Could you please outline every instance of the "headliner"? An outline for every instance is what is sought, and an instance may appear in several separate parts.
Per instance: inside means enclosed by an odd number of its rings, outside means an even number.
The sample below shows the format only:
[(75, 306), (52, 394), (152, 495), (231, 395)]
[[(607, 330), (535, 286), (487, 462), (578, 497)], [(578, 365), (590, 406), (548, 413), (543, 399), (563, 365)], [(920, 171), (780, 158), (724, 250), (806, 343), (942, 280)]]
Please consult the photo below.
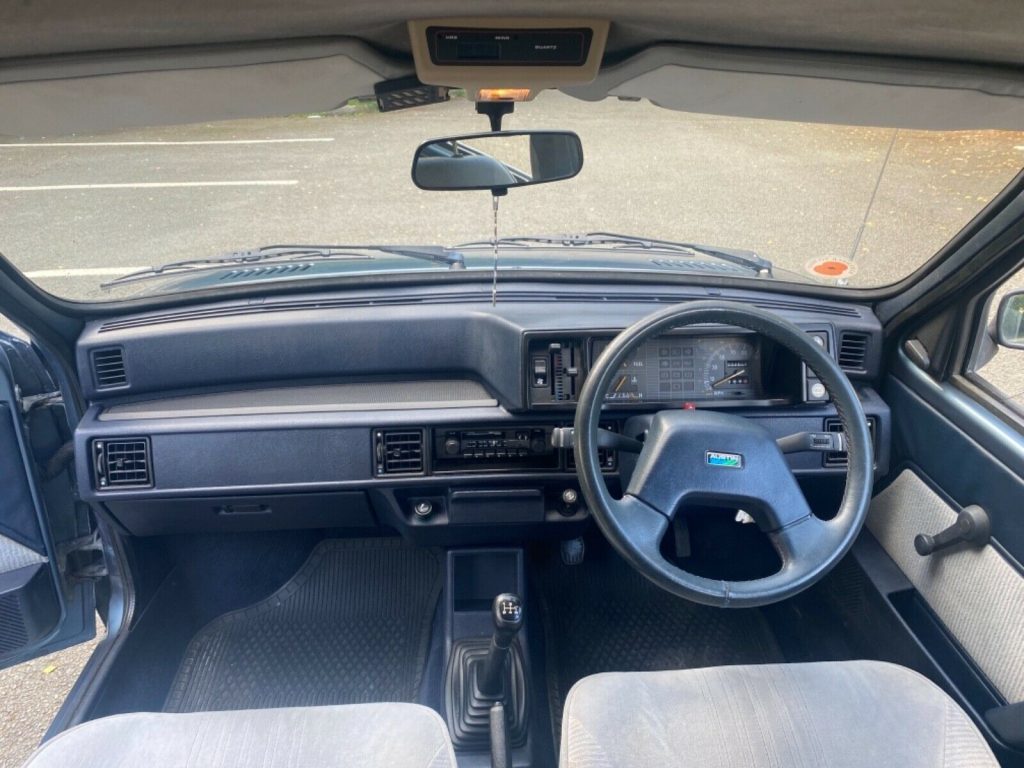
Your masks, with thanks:
[(98, 51), (344, 35), (363, 39), (381, 50), (408, 56), (408, 40), (405, 24), (408, 19), (466, 15), (542, 16), (575, 16), (610, 19), (612, 23), (607, 52), (610, 60), (658, 42), (673, 41), (735, 46), (874, 54), (1024, 67), (1024, 4), (1018, 0), (721, 0), (560, 0), (481, 1), (466, 0), (205, 0), (18, 0), (0, 5), (0, 59)]

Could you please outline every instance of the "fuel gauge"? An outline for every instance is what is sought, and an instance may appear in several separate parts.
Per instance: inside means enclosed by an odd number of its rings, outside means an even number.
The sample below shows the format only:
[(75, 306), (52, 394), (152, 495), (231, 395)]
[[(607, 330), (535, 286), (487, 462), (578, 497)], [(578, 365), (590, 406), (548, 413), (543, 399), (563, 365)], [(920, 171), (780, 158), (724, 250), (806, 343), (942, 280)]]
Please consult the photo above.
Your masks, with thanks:
[(619, 373), (615, 378), (610, 386), (605, 399), (609, 401), (636, 402), (643, 400), (642, 385), (638, 373)]

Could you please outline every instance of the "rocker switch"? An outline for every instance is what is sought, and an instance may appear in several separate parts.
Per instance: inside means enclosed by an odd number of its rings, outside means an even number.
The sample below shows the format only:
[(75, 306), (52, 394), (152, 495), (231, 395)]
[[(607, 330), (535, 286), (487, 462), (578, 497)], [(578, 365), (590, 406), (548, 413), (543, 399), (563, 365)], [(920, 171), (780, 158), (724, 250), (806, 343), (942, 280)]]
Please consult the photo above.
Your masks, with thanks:
[(545, 357), (539, 356), (532, 359), (533, 386), (538, 387), (544, 387), (548, 385), (548, 374), (549, 376), (548, 359)]

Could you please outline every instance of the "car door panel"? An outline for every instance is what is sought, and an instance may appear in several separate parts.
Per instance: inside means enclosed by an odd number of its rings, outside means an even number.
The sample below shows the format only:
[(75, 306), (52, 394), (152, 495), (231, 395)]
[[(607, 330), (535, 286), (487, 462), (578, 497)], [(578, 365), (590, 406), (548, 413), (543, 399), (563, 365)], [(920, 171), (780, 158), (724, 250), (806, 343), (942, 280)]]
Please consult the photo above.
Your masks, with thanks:
[[(1024, 562), (1024, 437), (949, 384), (938, 387), (923, 373), (902, 357), (903, 363), (887, 381), (884, 396), (893, 412), (893, 448), (900, 460), (910, 460), (960, 507), (975, 504), (986, 510), (992, 523), (992, 539), (1011, 557), (1019, 563)], [(921, 393), (921, 379), (926, 379), (933, 391)]]
[(915, 468), (907, 467), (873, 501), (868, 521), (868, 528), (943, 624), (1003, 698), (1008, 702), (1024, 701), (1024, 655), (1020, 652), (1024, 634), (1024, 576), (996, 546), (959, 547), (924, 558), (916, 552), (913, 542), (918, 532), (934, 533), (947, 527), (955, 521), (960, 508), (938, 492), (930, 478), (926, 480)]
[[(1004, 721), (1018, 717), (1024, 698), (1024, 504), (1024, 434), (1000, 419), (952, 382), (937, 382), (900, 352), (896, 353), (882, 392), (893, 414), (893, 472), (874, 497), (857, 558), (915, 646), (918, 661), (912, 664), (943, 684), (972, 715), (1007, 766), (1024, 766), (1024, 743)], [(935, 534), (951, 525), (959, 511), (972, 504), (983, 508), (991, 523), (991, 538), (983, 547), (963, 544), (925, 556), (917, 554), (913, 539), (919, 533)]]
[[(87, 639), (95, 634), (95, 603), (92, 583), (69, 578), (60, 572), (58, 552), (51, 536), (51, 522), (46, 515), (43, 490), (22, 408), (23, 397), (30, 397), (49, 383), (38, 375), (26, 375), (24, 368), (26, 350), (35, 354), (27, 344), (9, 339), (0, 339), (0, 419), (0, 669)], [(59, 507), (59, 514), (72, 514), (73, 504), (67, 503)], [(70, 482), (65, 482), (60, 492), (70, 495)], [(73, 521), (63, 521), (62, 530), (73, 528)], [(15, 357), (18, 376), (10, 362)]]

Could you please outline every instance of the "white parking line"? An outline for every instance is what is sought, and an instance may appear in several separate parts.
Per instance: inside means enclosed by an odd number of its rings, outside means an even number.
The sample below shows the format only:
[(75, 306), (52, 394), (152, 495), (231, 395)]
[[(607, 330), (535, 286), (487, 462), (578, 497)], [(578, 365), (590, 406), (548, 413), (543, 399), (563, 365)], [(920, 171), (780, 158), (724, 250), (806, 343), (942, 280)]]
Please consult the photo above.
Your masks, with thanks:
[(304, 138), (252, 139), (228, 140), (136, 141), (56, 142), (31, 142), (0, 143), (0, 148), (46, 148), (69, 147), (104, 147), (139, 146), (143, 147), (164, 146), (242, 145), (334, 142), (334, 137), (311, 137)]
[(119, 189), (141, 189), (195, 187), (232, 187), (255, 186), (293, 186), (298, 184), (298, 180), (241, 180), (237, 181), (200, 181), (178, 182), (149, 182), (94, 184), (49, 185), (41, 186), (10, 186), (0, 187), (0, 192), (21, 192), (75, 190)]
[(36, 279), (59, 278), (117, 276), (146, 269), (146, 267), (136, 266), (127, 266), (114, 268), (84, 268), (50, 269), (30, 271), (23, 273), (28, 279)]

